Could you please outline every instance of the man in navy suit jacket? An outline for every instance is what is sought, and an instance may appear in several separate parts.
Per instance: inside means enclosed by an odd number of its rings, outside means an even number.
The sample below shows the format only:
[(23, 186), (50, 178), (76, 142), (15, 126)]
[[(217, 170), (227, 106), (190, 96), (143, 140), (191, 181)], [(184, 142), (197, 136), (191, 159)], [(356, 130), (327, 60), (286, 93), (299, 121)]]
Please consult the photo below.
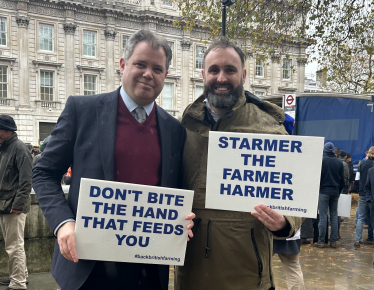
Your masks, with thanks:
[[(74, 230), (81, 177), (88, 178), (176, 188), (180, 187), (180, 166), (185, 134), (184, 130), (178, 121), (153, 102), (162, 91), (172, 53), (166, 40), (142, 29), (130, 38), (120, 63), (123, 86), (113, 92), (88, 96), (70, 96), (54, 130), (42, 157), (35, 166), (33, 172), (33, 187), (37, 195), (42, 211), (57, 239), (52, 266), (52, 273), (62, 290), (95, 289), (166, 290), (168, 286), (168, 266), (130, 263), (121, 263), (86, 260), (78, 260), (75, 250), (75, 241)], [(72, 176), (69, 194), (66, 201), (61, 186), (61, 177), (72, 166)], [(185, 218), (190, 220), (189, 231), (193, 224), (194, 213)]]

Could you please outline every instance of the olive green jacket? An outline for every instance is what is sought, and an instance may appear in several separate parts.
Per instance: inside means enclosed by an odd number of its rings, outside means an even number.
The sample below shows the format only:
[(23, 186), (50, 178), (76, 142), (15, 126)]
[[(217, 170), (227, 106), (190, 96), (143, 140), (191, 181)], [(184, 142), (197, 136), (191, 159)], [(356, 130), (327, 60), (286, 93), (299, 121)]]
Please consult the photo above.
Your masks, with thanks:
[(187, 245), (186, 257), (184, 266), (176, 268), (175, 289), (180, 290), (188, 289), (201, 290), (218, 289), (222, 290), (257, 289), (268, 289), (275, 286), (271, 268), (273, 234), (281, 238), (292, 237), (300, 227), (303, 219), (292, 217), (285, 217), (289, 223), (285, 229), (276, 233), (272, 233), (259, 221), (249, 213), (205, 209), (205, 199), (207, 168), (208, 141), (209, 131), (213, 130), (217, 131), (276, 134), (287, 134), (283, 125), (285, 116), (281, 108), (268, 102), (263, 102), (253, 95), (248, 93), (243, 94), (231, 112), (220, 119), (212, 128), (205, 116), (206, 112), (203, 95), (185, 110), (181, 124), (186, 127), (187, 137), (185, 143), (183, 158), (183, 187), (194, 191), (193, 211), (196, 215), (194, 230), (195, 236)]
[(13, 132), (13, 135), (8, 139), (2, 142), (0, 146), (0, 213), (10, 213), (11, 209), (22, 211), (24, 213), (29, 212), (30, 208), (31, 179), (32, 171), (32, 166), (31, 155), (26, 146), (22, 141), (18, 139), (17, 134)]

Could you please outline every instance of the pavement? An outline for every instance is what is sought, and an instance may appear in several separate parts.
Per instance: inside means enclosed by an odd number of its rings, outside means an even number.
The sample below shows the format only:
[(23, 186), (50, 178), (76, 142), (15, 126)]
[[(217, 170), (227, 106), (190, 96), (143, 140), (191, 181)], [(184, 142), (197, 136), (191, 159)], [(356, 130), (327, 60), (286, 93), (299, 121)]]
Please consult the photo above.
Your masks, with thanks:
[[(374, 249), (373, 245), (361, 245), (360, 249), (353, 248), (355, 231), (354, 218), (355, 209), (352, 210), (351, 218), (345, 218), (345, 220), (341, 225), (341, 239), (337, 243), (337, 249), (329, 248), (315, 248), (308, 245), (302, 245), (300, 255), (300, 262), (304, 275), (305, 289), (310, 290), (335, 289), (338, 290), (356, 290), (374, 289), (374, 270), (373, 261)], [(29, 274), (28, 290), (60, 290), (50, 273)], [(282, 290), (287, 289), (287, 285), (281, 263), (277, 255), (275, 255), (273, 261), (275, 282), (277, 290)], [(173, 268), (171, 266), (170, 271), (170, 281), (169, 290), (172, 290), (174, 282)], [(363, 240), (367, 239), (367, 228), (364, 227)], [(0, 286), (0, 290), (5, 290), (7, 286)], [(228, 289), (216, 289), (219, 290), (230, 290)]]

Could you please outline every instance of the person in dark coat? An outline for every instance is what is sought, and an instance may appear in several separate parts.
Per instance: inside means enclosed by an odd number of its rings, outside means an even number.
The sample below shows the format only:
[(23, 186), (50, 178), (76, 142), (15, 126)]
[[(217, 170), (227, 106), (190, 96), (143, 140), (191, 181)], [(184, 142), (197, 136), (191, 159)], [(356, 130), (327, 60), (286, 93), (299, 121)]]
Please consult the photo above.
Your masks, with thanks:
[(320, 220), (318, 225), (319, 233), (318, 243), (313, 244), (314, 246), (323, 248), (328, 246), (325, 242), (325, 237), (327, 229), (326, 226), (328, 209), (330, 212), (331, 229), (330, 242), (330, 247), (335, 248), (338, 234), (338, 217), (337, 213), (338, 201), (340, 193), (345, 184), (344, 179), (344, 170), (342, 161), (335, 157), (335, 150), (334, 146), (331, 142), (327, 142), (324, 146), (321, 175), (320, 188), (319, 201), (318, 208)]
[(354, 182), (355, 178), (354, 170), (352, 161), (352, 157), (350, 153), (347, 153), (347, 157), (346, 161), (348, 165), (349, 171), (349, 180), (350, 188), (351, 186)]
[[(364, 189), (366, 200), (369, 206), (369, 212), (372, 213), (374, 213), (374, 169), (373, 167), (368, 170), (368, 172), (366, 182), (364, 188)], [(371, 228), (374, 228), (374, 215), (372, 214), (370, 216), (370, 222)]]
[[(162, 91), (172, 55), (171, 49), (165, 39), (147, 30), (141, 30), (130, 37), (124, 51), (124, 57), (119, 60), (123, 86), (112, 92), (86, 96), (70, 96), (42, 156), (33, 169), (33, 187), (44, 215), (53, 233), (57, 237), (51, 271), (62, 290), (106, 289), (157, 290), (164, 290), (168, 288), (169, 267), (165, 265), (87, 260), (78, 260), (75, 248), (75, 224), (81, 177), (104, 180), (176, 188), (181, 188), (181, 164), (185, 135), (185, 130), (177, 120), (156, 104), (155, 100)], [(66, 200), (61, 187), (61, 178), (71, 164), (72, 175), (68, 198)], [(191, 214), (186, 218), (191, 220), (195, 216)], [(190, 221), (188, 229), (194, 224)]]
[[(362, 242), (362, 238), (363, 226), (365, 224), (365, 220), (369, 207), (365, 193), (365, 187), (369, 169), (373, 167), (374, 155), (374, 145), (368, 151), (368, 159), (360, 164), (359, 171), (360, 175), (359, 196), (359, 202), (357, 212), (358, 212), (358, 216), (356, 228), (355, 240), (354, 247), (359, 248)], [(374, 214), (371, 215), (374, 216)]]
[(4, 239), (5, 249), (8, 255), (9, 278), (0, 279), (0, 284), (9, 286), (6, 290), (21, 289), (26, 289), (26, 280), (27, 276), (26, 257), (24, 246), (24, 231), (27, 214), (30, 210), (31, 176), (32, 172), (31, 155), (28, 149), (22, 141), (17, 138), (17, 127), (13, 118), (7, 115), (0, 115), (0, 224)]

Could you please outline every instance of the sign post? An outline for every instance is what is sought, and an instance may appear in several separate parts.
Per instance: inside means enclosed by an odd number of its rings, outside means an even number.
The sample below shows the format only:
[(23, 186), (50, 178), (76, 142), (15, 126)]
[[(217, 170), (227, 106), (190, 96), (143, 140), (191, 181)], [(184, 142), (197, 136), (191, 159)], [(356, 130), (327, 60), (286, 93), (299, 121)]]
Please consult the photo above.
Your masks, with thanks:
[(283, 95), (283, 99), (284, 109), (285, 113), (289, 115), (295, 119), (296, 107), (296, 94), (285, 94), (287, 95)]

